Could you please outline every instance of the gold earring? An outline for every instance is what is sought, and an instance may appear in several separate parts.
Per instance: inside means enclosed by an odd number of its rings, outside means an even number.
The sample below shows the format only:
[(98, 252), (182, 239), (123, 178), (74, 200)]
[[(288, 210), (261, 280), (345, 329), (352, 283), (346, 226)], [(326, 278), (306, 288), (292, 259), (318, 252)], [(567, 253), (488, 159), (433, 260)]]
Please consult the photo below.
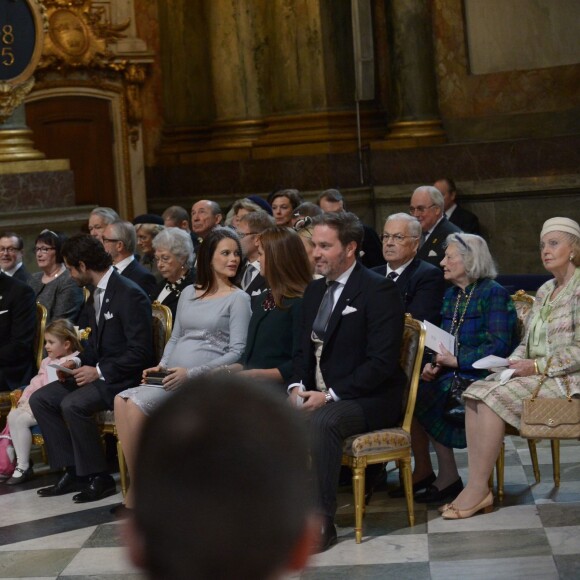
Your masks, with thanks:
[(571, 263), (574, 259), (574, 254), (570, 254), (569, 260)]

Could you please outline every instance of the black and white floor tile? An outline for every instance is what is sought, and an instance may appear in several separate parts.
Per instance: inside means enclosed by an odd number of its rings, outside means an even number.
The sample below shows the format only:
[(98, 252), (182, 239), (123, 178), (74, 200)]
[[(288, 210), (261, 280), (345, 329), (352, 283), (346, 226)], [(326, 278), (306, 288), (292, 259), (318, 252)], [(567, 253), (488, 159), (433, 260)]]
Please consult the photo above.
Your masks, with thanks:
[[(393, 578), (399, 580), (480, 579), (580, 579), (580, 443), (563, 441), (561, 449), (561, 486), (554, 488), (549, 443), (541, 442), (538, 447), (542, 480), (535, 484), (526, 442), (519, 438), (507, 438), (506, 443), (505, 498), (492, 513), (460, 521), (443, 521), (433, 506), (416, 505), (416, 526), (409, 528), (404, 499), (390, 499), (385, 491), (375, 494), (365, 516), (363, 541), (359, 546), (354, 541), (352, 497), (347, 488), (339, 494), (339, 543), (325, 553), (313, 557), (307, 570), (290, 578), (363, 580)], [(21, 486), (0, 485), (0, 578), (67, 579), (97, 578), (101, 580), (112, 580), (144, 577), (128, 561), (122, 544), (121, 527), (109, 511), (111, 506), (121, 501), (120, 494), (95, 503), (80, 505), (73, 504), (70, 495), (53, 498), (39, 498), (35, 489), (54, 482), (58, 478), (41, 467), (33, 480)], [(466, 478), (466, 452), (458, 451), (457, 456), (462, 476)], [(389, 484), (398, 485), (398, 472), (389, 471)]]

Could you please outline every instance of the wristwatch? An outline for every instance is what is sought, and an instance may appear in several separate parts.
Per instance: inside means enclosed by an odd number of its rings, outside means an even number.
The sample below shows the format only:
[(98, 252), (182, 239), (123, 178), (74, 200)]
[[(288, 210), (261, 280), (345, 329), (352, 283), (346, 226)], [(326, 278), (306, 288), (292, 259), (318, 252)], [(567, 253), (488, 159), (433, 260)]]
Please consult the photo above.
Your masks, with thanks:
[(327, 404), (333, 402), (334, 400), (331, 393), (328, 390), (325, 394), (325, 404)]

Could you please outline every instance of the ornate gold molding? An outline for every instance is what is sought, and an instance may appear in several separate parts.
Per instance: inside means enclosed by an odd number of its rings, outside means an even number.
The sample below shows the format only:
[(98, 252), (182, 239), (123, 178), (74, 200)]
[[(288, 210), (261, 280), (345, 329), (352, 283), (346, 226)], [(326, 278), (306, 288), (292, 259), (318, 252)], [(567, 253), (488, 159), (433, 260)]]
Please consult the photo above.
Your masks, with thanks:
[(110, 50), (109, 45), (112, 41), (126, 37), (123, 33), (130, 25), (129, 21), (118, 24), (114, 24), (104, 19), (105, 8), (93, 6), (92, 0), (45, 0), (46, 11), (48, 22), (48, 33), (45, 38), (44, 50), (38, 68), (38, 79), (46, 77), (50, 73), (57, 73), (64, 77), (70, 76), (74, 71), (86, 72), (97, 87), (106, 79), (118, 79), (124, 87), (124, 98), (126, 103), (129, 140), (135, 146), (139, 138), (139, 125), (143, 117), (143, 111), (141, 101), (141, 89), (146, 80), (149, 64), (133, 62), (126, 58), (120, 58)]

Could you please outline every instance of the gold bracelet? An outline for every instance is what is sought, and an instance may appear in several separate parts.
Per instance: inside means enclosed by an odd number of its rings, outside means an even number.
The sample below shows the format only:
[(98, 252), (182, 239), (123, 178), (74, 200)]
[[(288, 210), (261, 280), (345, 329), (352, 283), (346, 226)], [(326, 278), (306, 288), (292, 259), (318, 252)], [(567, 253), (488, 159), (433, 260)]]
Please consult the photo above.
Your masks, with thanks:
[(537, 359), (534, 359), (534, 366), (535, 374), (540, 374), (539, 368), (538, 366)]

